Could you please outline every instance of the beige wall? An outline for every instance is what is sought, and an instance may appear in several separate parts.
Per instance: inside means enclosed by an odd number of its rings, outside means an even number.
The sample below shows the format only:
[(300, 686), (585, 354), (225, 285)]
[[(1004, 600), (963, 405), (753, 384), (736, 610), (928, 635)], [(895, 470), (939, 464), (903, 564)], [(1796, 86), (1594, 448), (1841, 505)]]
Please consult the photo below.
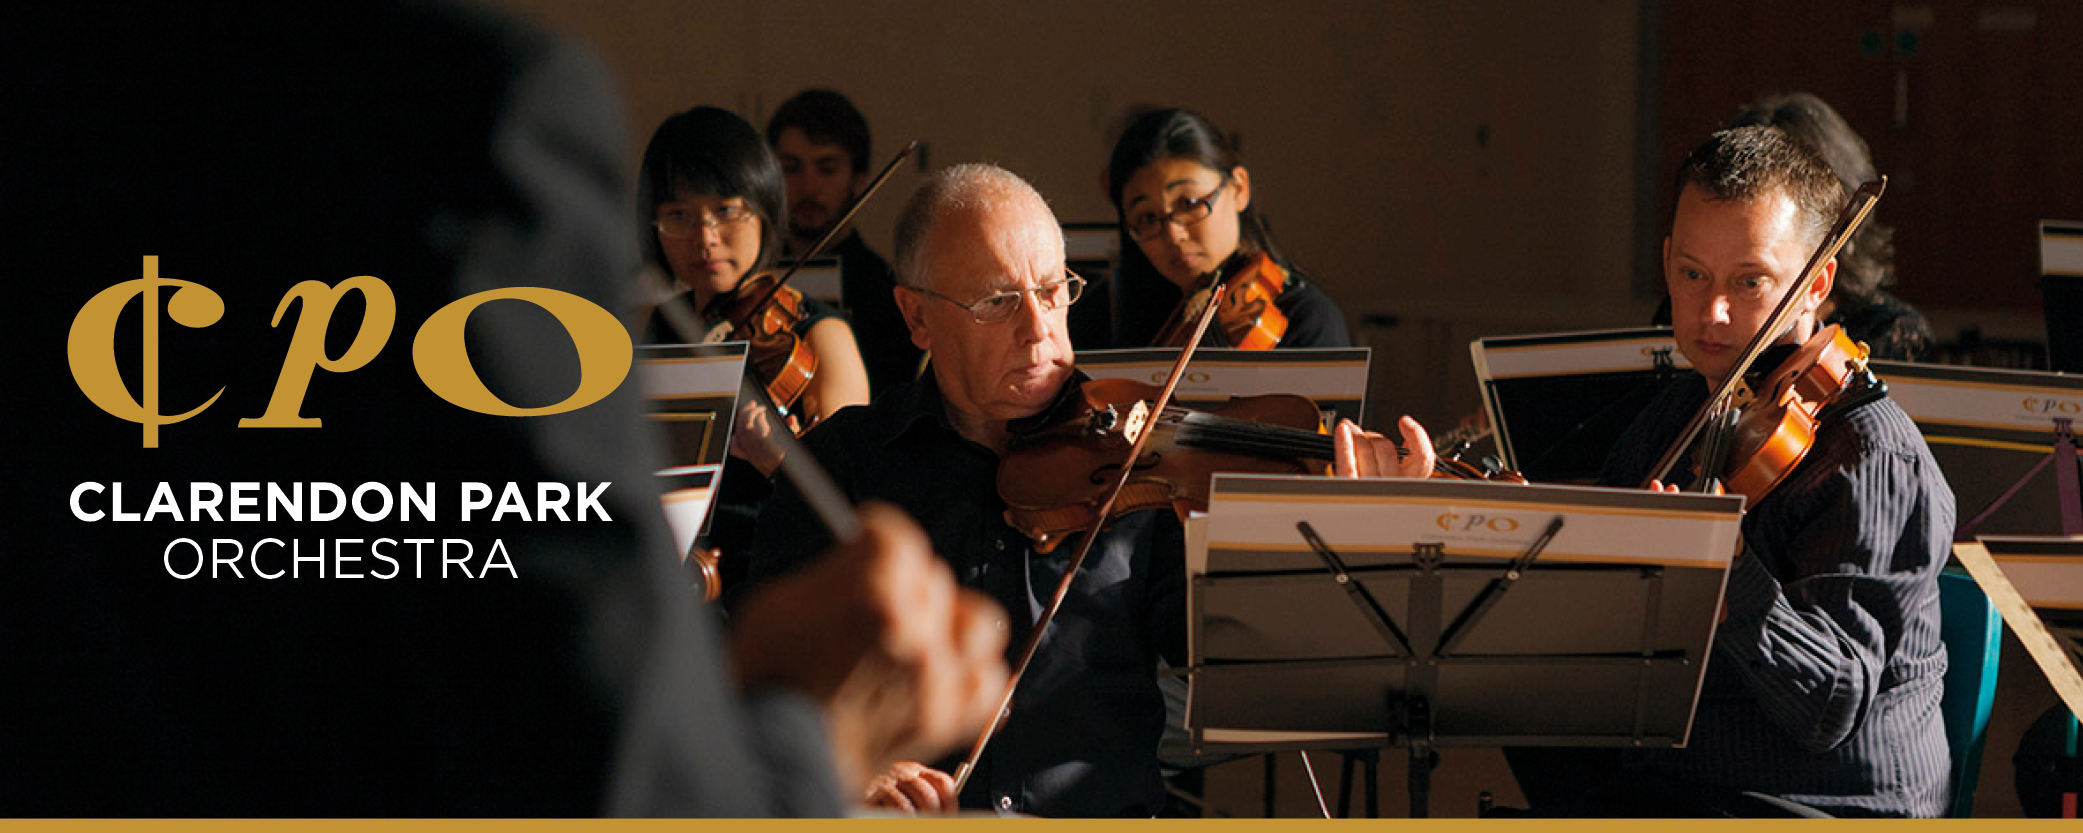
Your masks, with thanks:
[[(1377, 346), (1377, 416), (1392, 408), (1435, 420), (1464, 413), (1477, 403), (1464, 342), (1473, 335), (1615, 325), (1642, 321), (1651, 303), (1631, 294), (1638, 10), (1636, 0), (1453, 3), (1421, 0), (1265, 3), (1087, 0), (1029, 3), (910, 0), (862, 5), (806, 0), (738, 2), (499, 0), (592, 44), (623, 84), (632, 171), (650, 130), (670, 113), (699, 103), (728, 106), (761, 124), (780, 100), (809, 85), (846, 92), (868, 116), (883, 158), (908, 137), (927, 142), (931, 166), (984, 159), (1005, 165), (1032, 180), (1066, 221), (1113, 218), (1099, 184), (1109, 131), (1125, 108), (1139, 104), (1191, 106), (1242, 137), (1256, 195), (1287, 248), (1342, 306), (1361, 341)], [(862, 214), (863, 233), (886, 254), (896, 207), (919, 177), (916, 168), (900, 174)], [(1362, 315), (1395, 314), (1403, 324), (1392, 330), (1358, 328)]]

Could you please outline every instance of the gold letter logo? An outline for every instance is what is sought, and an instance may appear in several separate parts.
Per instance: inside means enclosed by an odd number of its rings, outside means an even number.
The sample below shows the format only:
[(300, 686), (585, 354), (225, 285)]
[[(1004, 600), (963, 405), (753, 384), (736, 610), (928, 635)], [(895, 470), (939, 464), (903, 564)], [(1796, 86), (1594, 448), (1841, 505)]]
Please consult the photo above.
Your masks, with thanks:
[[(298, 415), (315, 367), (338, 373), (356, 370), (372, 359), (386, 343), (395, 319), (395, 300), (386, 283), (372, 276), (356, 276), (331, 287), (315, 279), (300, 282), (284, 295), (270, 324), (277, 327), (293, 302), (302, 299), (302, 309), (270, 403), (262, 417), (241, 419), (238, 427), (321, 427), (322, 420)], [(342, 357), (333, 360), (325, 355), (326, 332), (338, 300), (351, 290), (361, 290), (367, 305), (360, 329)]]
[[(443, 399), (464, 409), (495, 416), (534, 416), (558, 414), (587, 407), (615, 390), (624, 381), (634, 358), (633, 348), (627, 330), (614, 315), (579, 296), (552, 289), (535, 287), (514, 287), (480, 292), (444, 306), (425, 321), (414, 340), (413, 359), (424, 385)], [(581, 377), (578, 389), (561, 403), (538, 408), (518, 408), (499, 399), (484, 384), (471, 365), (463, 344), (464, 327), (472, 311), (484, 302), (500, 299), (515, 299), (533, 303), (552, 313), (569, 333), (579, 354)]]
[[(181, 415), (159, 414), (159, 287), (173, 287), (164, 309), (169, 319), (192, 330), (210, 326), (222, 318), (225, 306), (221, 297), (208, 288), (192, 282), (159, 278), (158, 256), (144, 256), (142, 278), (117, 284), (98, 293), (80, 310), (71, 327), (68, 340), (68, 361), (78, 387), (95, 405), (111, 415), (143, 425), (143, 448), (158, 448), (158, 426), (181, 422), (208, 408), (224, 392), (222, 388), (201, 405)], [(139, 399), (133, 399), (119, 371), (113, 345), (117, 321), (132, 297), (142, 297), (142, 390)]]

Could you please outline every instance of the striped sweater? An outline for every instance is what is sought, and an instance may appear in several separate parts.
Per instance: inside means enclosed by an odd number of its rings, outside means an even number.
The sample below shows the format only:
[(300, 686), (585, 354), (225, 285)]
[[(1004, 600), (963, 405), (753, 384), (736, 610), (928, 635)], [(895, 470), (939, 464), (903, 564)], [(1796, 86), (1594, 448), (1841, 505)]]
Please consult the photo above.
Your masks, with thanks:
[[(1782, 485), (1748, 508), (1742, 527), (1747, 549), (1734, 561), (1726, 593), (1727, 619), (1718, 629), (1688, 746), (1682, 749), (1629, 751), (1628, 768), (1790, 799), (1838, 815), (1940, 816), (1949, 797), (1948, 749), (1939, 710), (1946, 659), (1940, 638), (1937, 575), (1946, 562), (1956, 515), (1952, 493), (1914, 424), (1891, 400), (1883, 398), (1834, 416), (1819, 429), (1816, 446)], [(1684, 373), (1645, 410), (1609, 458), (1602, 483), (1635, 486), (1709, 393), (1702, 376)]]

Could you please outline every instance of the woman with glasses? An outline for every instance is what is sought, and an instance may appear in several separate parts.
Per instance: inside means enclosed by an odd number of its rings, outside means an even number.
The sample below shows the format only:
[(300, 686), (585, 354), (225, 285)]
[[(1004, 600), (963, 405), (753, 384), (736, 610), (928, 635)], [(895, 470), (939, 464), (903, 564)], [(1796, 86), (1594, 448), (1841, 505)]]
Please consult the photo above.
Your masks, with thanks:
[(1211, 326), (1202, 346), (1344, 347), (1352, 344), (1344, 319), (1334, 302), (1297, 273), (1276, 246), (1266, 222), (1251, 200), (1251, 177), (1237, 155), (1235, 143), (1199, 114), (1179, 108), (1148, 112), (1132, 122), (1114, 146), (1108, 169), (1109, 195), (1117, 209), (1123, 237), (1121, 272), (1124, 307), (1121, 316), (1124, 345), (1154, 344), (1170, 319), (1184, 317), (1181, 303), (1208, 284), (1256, 268), (1261, 275), (1277, 277), (1272, 303), (1285, 324), (1251, 339), (1221, 326)]
[[(655, 132), (647, 148), (640, 177), (639, 218), (644, 225), (642, 244), (648, 263), (671, 276), (706, 330), (723, 322), (718, 312), (747, 277), (771, 267), (782, 250), (786, 206), (781, 168), (757, 131), (738, 115), (715, 107), (698, 107), (668, 118)], [(844, 407), (868, 402), (867, 373), (851, 329), (835, 308), (805, 297), (794, 333), (815, 355), (815, 369), (793, 414), (801, 429)], [(769, 460), (763, 443), (741, 442), (764, 428), (748, 417), (733, 434), (733, 450), (770, 475), (779, 458)], [(653, 344), (700, 340), (702, 333), (679, 334), (659, 315), (653, 316), (645, 339)]]
[[(645, 335), (646, 343), (696, 342), (725, 320), (718, 313), (747, 278), (771, 267), (782, 249), (786, 207), (782, 170), (758, 132), (741, 117), (719, 108), (698, 107), (668, 118), (653, 134), (643, 158), (638, 197), (641, 247), (648, 266), (670, 276), (704, 331), (684, 334), (670, 325), (662, 309), (649, 318)], [(707, 543), (717, 559), (719, 590), (741, 582), (746, 571), (758, 514), (772, 491), (771, 476), (782, 459), (765, 437), (771, 432), (805, 428), (846, 406), (866, 403), (870, 397), (865, 367), (849, 325), (834, 308), (804, 296), (793, 334), (814, 354), (815, 369), (789, 419), (797, 425), (781, 424), (762, 407), (741, 400), (731, 436), (731, 450), (717, 490)], [(747, 373), (758, 376), (760, 370), (748, 363)], [(772, 380), (755, 378), (763, 388)]]

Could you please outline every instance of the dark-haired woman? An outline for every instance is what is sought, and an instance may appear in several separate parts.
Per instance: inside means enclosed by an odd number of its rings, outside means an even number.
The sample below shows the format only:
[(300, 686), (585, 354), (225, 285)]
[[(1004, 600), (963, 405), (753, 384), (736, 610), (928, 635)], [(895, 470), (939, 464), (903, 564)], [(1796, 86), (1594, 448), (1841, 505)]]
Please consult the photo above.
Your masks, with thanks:
[[(703, 321), (704, 333), (679, 334), (660, 313), (651, 315), (644, 338), (649, 343), (678, 343), (701, 339), (724, 319), (720, 313), (746, 278), (770, 267), (781, 251), (786, 208), (782, 170), (758, 132), (738, 115), (714, 107), (698, 107), (668, 118), (654, 133), (644, 153), (637, 204), (641, 247), (648, 265), (667, 274)], [(720, 591), (741, 582), (748, 569), (757, 516), (772, 488), (769, 480), (782, 458), (764, 435), (814, 423), (846, 406), (868, 402), (867, 374), (851, 329), (836, 309), (805, 297), (794, 333), (816, 356), (816, 368), (790, 417), (800, 426), (778, 424), (764, 409), (741, 401), (731, 438), (731, 450), (718, 488), (707, 543), (717, 551)], [(748, 363), (747, 373), (759, 377), (759, 371)]]
[[(722, 322), (719, 312), (747, 277), (770, 267), (782, 249), (786, 207), (781, 169), (760, 135), (749, 123), (731, 112), (711, 107), (698, 107), (668, 118), (653, 134), (644, 157), (638, 206), (643, 249), (650, 264), (669, 274), (708, 328)], [(816, 355), (816, 368), (794, 412), (804, 425), (812, 424), (843, 407), (868, 402), (867, 374), (851, 329), (836, 309), (805, 297), (802, 316), (793, 333)], [(770, 475), (778, 460), (767, 455), (764, 445), (745, 441), (765, 427), (748, 417), (733, 436), (732, 450)], [(645, 339), (667, 344), (686, 340), (654, 314)]]
[[(1108, 185), (1122, 228), (1123, 343), (1150, 344), (1180, 307), (1180, 301), (1213, 280), (1229, 278), (1239, 270), (1270, 264), (1283, 286), (1272, 302), (1286, 323), (1274, 347), (1342, 347), (1352, 345), (1342, 312), (1280, 254), (1262, 214), (1253, 206), (1250, 174), (1240, 161), (1234, 142), (1201, 116), (1185, 109), (1152, 110), (1133, 121), (1116, 143), (1109, 161)], [(1246, 346), (1239, 335), (1212, 325), (1203, 346)]]

